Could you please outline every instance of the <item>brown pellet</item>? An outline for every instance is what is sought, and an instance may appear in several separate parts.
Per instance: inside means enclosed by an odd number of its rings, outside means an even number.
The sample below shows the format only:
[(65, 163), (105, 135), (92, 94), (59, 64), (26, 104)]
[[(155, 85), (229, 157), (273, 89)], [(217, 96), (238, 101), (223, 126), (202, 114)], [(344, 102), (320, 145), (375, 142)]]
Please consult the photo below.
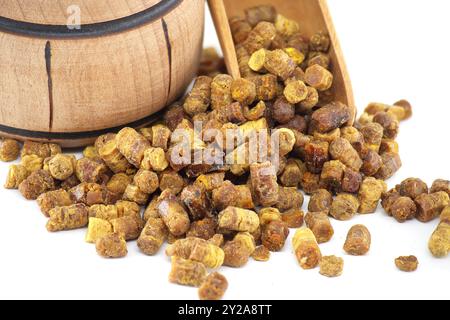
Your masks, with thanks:
[(373, 119), (374, 123), (376, 123), (380, 124), (383, 128), (383, 137), (387, 139), (394, 139), (397, 137), (399, 130), (399, 123), (396, 117), (393, 115), (386, 112), (380, 112), (375, 115)]
[(307, 94), (306, 98), (302, 101), (300, 103), (300, 107), (307, 110), (312, 110), (319, 102), (319, 94), (317, 90), (318, 89), (312, 88), (314, 87), (307, 86)]
[(119, 213), (116, 205), (103, 205), (97, 204), (90, 207), (89, 208), (89, 217), (97, 218), (102, 219), (107, 221), (111, 221), (115, 219), (119, 218)]
[(412, 107), (410, 103), (408, 101), (404, 100), (401, 100), (395, 103), (394, 102), (394, 106), (398, 106), (402, 108), (404, 108), (403, 109), (405, 113), (404, 118), (401, 120), (406, 120), (412, 117), (413, 112), (412, 111)]
[(334, 277), (338, 277), (342, 275), (344, 266), (344, 262), (343, 258), (338, 257), (334, 256), (324, 256), (320, 261), (320, 271), (319, 271), (321, 275), (332, 278)]
[(170, 194), (164, 194), (164, 193), (160, 196), (160, 200), (157, 208), (160, 215), (167, 227), (171, 234), (178, 236), (184, 235), (188, 231), (190, 227), (190, 220), (188, 214), (179, 201), (174, 195)]
[(310, 56), (307, 62), (309, 68), (310, 67), (314, 65), (318, 65), (326, 69), (329, 69), (331, 63), (331, 59), (329, 55), (328, 54), (318, 53), (316, 55), (312, 56)]
[(385, 153), (381, 155), (383, 162), (383, 163), (379, 171), (375, 174), (375, 178), (383, 180), (387, 180), (393, 176), (402, 166), (402, 162), (400, 157), (399, 154), (393, 153)]
[(302, 179), (301, 184), (303, 191), (307, 194), (312, 194), (316, 191), (320, 189), (321, 189), (320, 184), (320, 175), (311, 173), (306, 171), (303, 175)]
[(319, 189), (312, 194), (308, 205), (308, 211), (313, 212), (330, 211), (333, 200), (332, 194), (328, 191), (324, 189)]
[(333, 159), (341, 161), (345, 165), (356, 171), (360, 170), (363, 164), (363, 163), (357, 151), (353, 147), (348, 140), (342, 138), (338, 138), (330, 144), (330, 148), (329, 150), (330, 154)]
[(329, 159), (329, 143), (325, 141), (317, 140), (312, 140), (306, 144), (304, 148), (305, 156), (305, 163), (308, 170), (312, 173), (317, 174), (321, 173), (324, 165)]
[(280, 221), (282, 220), (280, 211), (278, 209), (274, 208), (262, 208), (258, 213), (261, 226), (265, 226), (273, 221)]
[(47, 163), (48, 169), (53, 178), (59, 180), (66, 180), (74, 174), (76, 165), (76, 158), (73, 156), (58, 154), (53, 157), (49, 159)]
[(401, 196), (408, 197), (414, 200), (415, 199), (422, 194), (427, 194), (428, 192), (428, 188), (427, 184), (420, 179), (416, 178), (411, 178), (404, 180), (397, 188)]
[(311, 50), (316, 51), (323, 52), (327, 52), (330, 47), (331, 41), (329, 35), (323, 32), (317, 32), (317, 33), (310, 37), (310, 44)]
[(172, 105), (168, 107), (166, 112), (164, 115), (164, 120), (166, 124), (171, 131), (174, 131), (181, 121), (187, 116), (181, 104), (177, 102)]
[(342, 184), (344, 173), (346, 169), (345, 165), (338, 160), (333, 160), (335, 161), (330, 161), (325, 163), (322, 170), (321, 175), (321, 185), (325, 186), (328, 190), (334, 193), (338, 193), (342, 188)]
[(362, 159), (363, 161), (363, 165), (361, 169), (361, 172), (368, 177), (373, 176), (379, 171), (383, 164), (383, 161), (380, 155), (376, 152), (369, 148)]
[(363, 177), (362, 174), (349, 168), (346, 168), (342, 181), (342, 185), (341, 186), (342, 192), (349, 193), (358, 193), (359, 190), (363, 181)]
[(270, 250), (265, 247), (265, 246), (262, 245), (257, 247), (256, 248), (251, 257), (256, 261), (261, 262), (266, 262), (270, 260), (271, 253)]
[(240, 102), (243, 105), (250, 105), (255, 100), (256, 96), (256, 87), (254, 83), (252, 81), (244, 79), (237, 79), (232, 82), (231, 88), (231, 92), (232, 98), (236, 101)]
[(144, 152), (150, 147), (150, 143), (145, 137), (140, 134), (135, 130), (131, 128), (124, 128), (117, 133), (115, 140), (117, 147), (121, 154), (133, 165), (137, 168), (139, 168), (144, 157)]
[(270, 162), (266, 162), (261, 164), (252, 164), (250, 167), (251, 184), (259, 203), (263, 206), (268, 207), (274, 205), (278, 202), (278, 195), (279, 187), (277, 181), (277, 176), (275, 168)]
[(218, 219), (219, 227), (226, 230), (242, 232), (252, 232), (256, 231), (259, 226), (260, 221), (258, 215), (253, 211), (248, 210), (240, 208), (233, 207), (229, 207), (219, 213)]
[(20, 145), (16, 140), (10, 139), (1, 139), (0, 142), (0, 161), (7, 162), (9, 162), (17, 160), (19, 156), (20, 152)]
[(37, 202), (40, 208), (42, 213), (47, 217), (49, 217), (49, 211), (57, 207), (69, 206), (75, 203), (71, 196), (66, 190), (60, 189), (61, 190), (52, 191), (45, 193), (41, 195), (37, 198)]
[(277, 96), (278, 91), (278, 87), (277, 76), (270, 74), (265, 74), (267, 75), (262, 75), (251, 78), (251, 81), (255, 84), (256, 88), (256, 100), (269, 101), (275, 99)]
[(383, 138), (383, 133), (384, 129), (383, 128), (380, 124), (376, 123), (369, 123), (369, 124), (362, 126), (361, 130), (360, 131), (364, 137), (365, 145), (367, 148), (372, 150), (378, 153), (380, 150), (381, 143)]
[(141, 191), (146, 194), (153, 194), (159, 187), (159, 180), (157, 174), (151, 171), (140, 169), (136, 174), (133, 179), (134, 183), (139, 189)]
[(158, 218), (149, 218), (137, 241), (137, 246), (144, 254), (149, 255), (153, 255), (157, 253), (161, 247), (168, 235), (168, 231), (162, 219)]
[[(236, 48), (236, 53), (239, 67), (241, 75), (244, 78), (250, 79), (251, 78), (258, 75), (258, 74), (253, 71), (249, 66), (250, 54), (245, 47), (244, 44), (238, 44)], [(256, 51), (260, 49), (255, 50)]]
[(200, 113), (205, 112), (209, 106), (211, 102), (211, 88), (212, 78), (205, 76), (199, 76), (195, 81), (194, 86), (185, 101), (183, 106), (185, 111), (188, 115), (193, 116)]
[(170, 129), (167, 126), (160, 124), (151, 127), (151, 131), (152, 135), (151, 143), (152, 147), (157, 148), (161, 148), (166, 151), (168, 150), (168, 146), (170, 142), (170, 138), (172, 133)]
[(248, 261), (250, 257), (254, 252), (256, 250), (254, 237), (248, 233), (238, 233), (232, 241), (226, 242), (223, 248), (225, 254), (224, 265), (234, 268), (239, 268), (244, 266)]
[(213, 190), (212, 195), (212, 203), (215, 209), (220, 211), (225, 209), (230, 206), (242, 208), (247, 209), (253, 209), (255, 206), (252, 198), (252, 194), (250, 188), (246, 185), (241, 185), (237, 186), (229, 181), (224, 181), (217, 189)]
[(121, 258), (125, 257), (128, 253), (127, 244), (124, 238), (120, 234), (116, 233), (112, 233), (101, 238), (96, 241), (96, 250), (99, 256), (106, 258)]
[(21, 158), (21, 160), (20, 164), (26, 168), (29, 173), (32, 173), (39, 170), (43, 169), (44, 161), (44, 159), (36, 155), (26, 155)]
[(319, 109), (312, 114), (310, 127), (314, 130), (322, 133), (326, 133), (338, 128), (349, 121), (351, 116), (350, 108), (343, 104), (338, 102), (336, 102), (325, 106)]
[(117, 194), (112, 193), (102, 186), (98, 184), (92, 183), (82, 183), (72, 188), (69, 191), (69, 192), (73, 198), (76, 203), (83, 203), (89, 206), (96, 204), (109, 204), (116, 203), (120, 199)]
[(228, 282), (226, 278), (221, 274), (217, 272), (209, 274), (206, 279), (200, 287), (198, 293), (200, 300), (221, 300), (224, 295), (228, 287)]
[(345, 221), (349, 220), (354, 217), (357, 213), (360, 204), (357, 197), (351, 194), (338, 194), (332, 203), (330, 211), (330, 215), (334, 218), (341, 221)]
[(355, 150), (361, 155), (364, 153), (365, 149), (365, 140), (363, 135), (359, 130), (354, 127), (344, 127), (340, 129), (341, 137), (349, 141)]
[(125, 190), (125, 191), (122, 198), (124, 200), (131, 201), (139, 204), (140, 205), (144, 205), (148, 202), (149, 194), (148, 194), (144, 192), (137, 186), (133, 184), (129, 184)]
[(198, 220), (212, 215), (212, 210), (211, 201), (209, 196), (206, 191), (206, 189), (203, 185), (199, 184), (194, 184), (188, 186), (184, 188), (181, 194), (181, 200), (188, 209), (193, 220)]
[(282, 213), (281, 217), (282, 221), (286, 223), (289, 228), (299, 228), (303, 226), (304, 220), (304, 213), (302, 210), (293, 208), (289, 210)]
[(305, 165), (299, 160), (295, 159), (288, 159), (285, 167), (282, 174), (280, 175), (279, 180), (281, 184), (285, 187), (298, 187), (301, 182), (302, 177), (306, 169)]
[(157, 172), (162, 172), (168, 168), (169, 164), (169, 163), (166, 158), (166, 154), (162, 148), (149, 148), (144, 151), (144, 155), (141, 164), (141, 168), (147, 170), (149, 170)]
[(181, 193), (183, 189), (186, 185), (186, 183), (183, 177), (178, 173), (172, 170), (168, 169), (159, 174), (159, 187), (161, 191), (170, 190), (172, 193), (177, 194)]
[(133, 179), (132, 177), (124, 173), (120, 173), (113, 175), (106, 185), (107, 190), (111, 192), (119, 195), (123, 195), (128, 185), (132, 183)]
[(393, 189), (392, 189), (382, 195), (381, 202), (382, 206), (386, 212), (387, 213), (392, 216), (391, 209), (396, 200), (400, 198), (401, 196), (397, 189), (395, 188)]
[(431, 236), (428, 245), (430, 251), (434, 257), (439, 258), (443, 258), (447, 256), (450, 252), (450, 206), (447, 206), (442, 212), (440, 219), (440, 223)]
[[(97, 150), (99, 157), (103, 160), (110, 170), (116, 173), (124, 172), (125, 173), (131, 173), (133, 167), (128, 161), (120, 152), (117, 146), (115, 138), (105, 142), (100, 142), (96, 144), (100, 146), (95, 150)], [(85, 157), (95, 160), (97, 157), (93, 158), (89, 157)]]
[(318, 266), (322, 256), (321, 252), (313, 232), (307, 228), (300, 228), (296, 233), (292, 241), (293, 246), (296, 257), (298, 262), (303, 269), (313, 269)]
[(425, 223), (433, 220), (439, 216), (444, 208), (450, 204), (449, 196), (446, 192), (440, 191), (440, 192), (429, 194), (423, 194), (419, 196), (414, 200), (417, 206), (417, 213), (416, 218), (420, 221)]
[(322, 212), (308, 212), (305, 218), (306, 225), (314, 234), (316, 239), (319, 244), (326, 243), (330, 241), (334, 234), (334, 230), (331, 224), (330, 220), (328, 216), (328, 211), (324, 211)]
[(223, 112), (223, 116), (225, 117), (228, 122), (240, 124), (245, 122), (248, 120), (247, 119), (244, 114), (244, 111), (241, 104), (238, 102), (233, 102), (226, 107)]
[(305, 80), (308, 85), (320, 91), (325, 91), (331, 88), (333, 81), (333, 76), (331, 72), (321, 66), (317, 64), (311, 66), (306, 69), (305, 74)]
[(252, 27), (249, 22), (245, 19), (238, 17), (233, 17), (229, 19), (229, 22), (231, 30), (235, 44), (240, 44), (245, 41), (248, 37), (249, 33), (252, 31)]
[(206, 267), (212, 269), (216, 269), (220, 267), (223, 263), (224, 259), (224, 252), (221, 248), (210, 243), (203, 239), (189, 237), (184, 239), (180, 239), (171, 245), (167, 247), (166, 252), (166, 256), (177, 256), (186, 259), (203, 263)]
[(277, 12), (274, 6), (268, 5), (261, 5), (253, 7), (252, 7), (245, 10), (245, 15), (246, 19), (251, 26), (255, 26), (259, 23), (264, 21), (274, 23), (277, 16)]
[(276, 35), (276, 31), (275, 27), (272, 23), (263, 21), (257, 24), (248, 35), (247, 39), (244, 41), (243, 45), (246, 50), (250, 55), (256, 51), (263, 48), (268, 49), (272, 41)]
[(195, 183), (199, 183), (203, 185), (206, 189), (208, 192), (212, 191), (217, 188), (224, 182), (225, 174), (224, 172), (216, 172), (218, 173), (204, 174), (200, 175), (196, 180)]
[(434, 181), (430, 190), (430, 193), (434, 193), (442, 191), (447, 192), (449, 195), (450, 197), (450, 181), (448, 180), (439, 179)]
[(5, 189), (18, 189), (20, 185), (30, 174), (26, 168), (27, 167), (25, 167), (21, 165), (11, 165), (8, 172), (6, 181), (4, 185)]
[(61, 207), (57, 207), (49, 211), (50, 220), (47, 223), (46, 227), (49, 232), (55, 232), (75, 229), (82, 228), (86, 227), (88, 223), (88, 208), (83, 204), (76, 204), (69, 206)]
[(279, 97), (275, 102), (271, 110), (272, 112), (272, 116), (275, 121), (281, 124), (285, 124), (292, 120), (294, 118), (295, 114), (295, 109), (294, 105), (287, 101), (285, 97)]
[(50, 173), (44, 170), (39, 170), (34, 172), (29, 176), (22, 182), (20, 184), (18, 188), (22, 195), (28, 200), (35, 200), (42, 194), (55, 189), (55, 184), (54, 180), (51, 176)]
[(35, 142), (31, 141), (25, 141), (22, 148), (21, 155), (22, 158), (27, 155), (35, 155), (43, 159), (54, 156), (55, 155), (61, 153), (61, 147), (55, 144), (51, 144)]
[(215, 218), (206, 218), (192, 222), (189, 230), (186, 235), (188, 237), (193, 237), (200, 238), (206, 240), (208, 240), (214, 237), (216, 230), (217, 226), (217, 222)]
[(417, 270), (419, 263), (417, 257), (413, 256), (402, 256), (395, 259), (395, 264), (400, 271), (407, 272), (413, 272)]
[(361, 256), (366, 254), (369, 252), (371, 244), (371, 235), (368, 229), (363, 225), (355, 225), (349, 230), (346, 241), (344, 245), (344, 249), (348, 254), (356, 256)]
[(115, 219), (111, 220), (111, 224), (115, 233), (119, 233), (126, 241), (136, 240), (140, 235), (143, 228), (143, 221), (139, 215), (139, 217), (133, 216), (125, 216)]
[(360, 208), (359, 206), (358, 212), (362, 214), (367, 214), (374, 213), (376, 210), (383, 193), (387, 192), (387, 186), (384, 181), (375, 179), (376, 178), (369, 177), (364, 180), (359, 191), (358, 197), (360, 204)]
[(83, 158), (76, 161), (75, 172), (77, 177), (81, 182), (92, 183), (103, 183), (107, 172), (107, 168), (103, 161), (94, 160), (87, 158)]
[(303, 81), (298, 80), (296, 81), (290, 81), (286, 86), (283, 93), (284, 93), (284, 97), (286, 98), (289, 103), (296, 104), (300, 103), (306, 100), (311, 92), (308, 88)]
[[(266, 56), (264, 67), (268, 71), (272, 74), (275, 75), (283, 80), (287, 80), (293, 73), (297, 66), (296, 64), (285, 51), (278, 49), (273, 51), (269, 51)], [(306, 91), (306, 86), (303, 84), (305, 90)], [(304, 97), (307, 95), (305, 91)]]
[(261, 239), (262, 243), (265, 247), (271, 251), (276, 252), (281, 251), (285, 244), (287, 238), (289, 234), (289, 229), (286, 223), (282, 221), (273, 221), (262, 227), (262, 234)]
[(417, 213), (417, 207), (415, 203), (411, 198), (407, 197), (399, 197), (389, 206), (390, 214), (399, 222), (404, 222), (411, 219), (415, 217)]
[(280, 14), (278, 14), (275, 21), (275, 26), (278, 33), (282, 36), (287, 38), (299, 32), (300, 28), (299, 24), (295, 21), (287, 18), (284, 16)]
[(304, 200), (303, 194), (295, 188), (279, 187), (278, 197), (278, 201), (275, 206), (278, 209), (282, 212), (289, 211), (287, 210), (294, 209), (299, 209), (302, 207)]

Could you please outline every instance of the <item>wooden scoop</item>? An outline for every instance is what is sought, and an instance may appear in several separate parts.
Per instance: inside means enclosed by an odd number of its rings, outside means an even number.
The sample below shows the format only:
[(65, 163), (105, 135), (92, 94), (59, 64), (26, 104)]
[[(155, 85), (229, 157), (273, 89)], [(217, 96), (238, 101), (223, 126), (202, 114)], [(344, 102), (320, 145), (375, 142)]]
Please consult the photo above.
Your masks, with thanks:
[(334, 81), (333, 90), (335, 95), (335, 99), (350, 106), (353, 112), (352, 119), (349, 124), (352, 125), (356, 116), (356, 111), (351, 82), (347, 70), (345, 62), (328, 7), (325, 0), (208, 0), (210, 9), (222, 49), (229, 74), (236, 78), (240, 77), (239, 68), (233, 40), (228, 22), (228, 17), (239, 16), (243, 16), (245, 9), (260, 5), (271, 5), (275, 6), (278, 12), (289, 18), (299, 22), (302, 32), (305, 36), (310, 37), (320, 31), (326, 31), (329, 35), (331, 39), (330, 57), (331, 59), (331, 70), (334, 76)]

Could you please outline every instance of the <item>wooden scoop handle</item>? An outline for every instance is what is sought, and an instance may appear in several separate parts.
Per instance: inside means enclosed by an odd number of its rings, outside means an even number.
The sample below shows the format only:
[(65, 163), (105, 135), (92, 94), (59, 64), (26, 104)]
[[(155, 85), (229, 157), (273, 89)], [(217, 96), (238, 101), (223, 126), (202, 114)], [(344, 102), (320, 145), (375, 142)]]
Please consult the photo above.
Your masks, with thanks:
[(208, 3), (214, 23), (215, 27), (220, 43), (223, 53), (228, 72), (235, 79), (241, 78), (235, 47), (232, 36), (227, 14), (223, 0), (208, 0)]

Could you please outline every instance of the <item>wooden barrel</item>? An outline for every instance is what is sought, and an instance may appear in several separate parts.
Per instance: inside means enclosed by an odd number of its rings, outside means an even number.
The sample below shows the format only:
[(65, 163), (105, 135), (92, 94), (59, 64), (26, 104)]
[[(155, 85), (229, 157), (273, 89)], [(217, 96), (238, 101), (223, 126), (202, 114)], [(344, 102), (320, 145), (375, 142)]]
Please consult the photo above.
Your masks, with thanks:
[(89, 144), (98, 136), (107, 132), (115, 131), (125, 126), (139, 127), (152, 123), (159, 111), (182, 95), (196, 73), (202, 48), (204, 21), (204, 0), (42, 0), (38, 1), (22, 0), (0, 0), (0, 135), (22, 140), (51, 141), (66, 147), (76, 147)]

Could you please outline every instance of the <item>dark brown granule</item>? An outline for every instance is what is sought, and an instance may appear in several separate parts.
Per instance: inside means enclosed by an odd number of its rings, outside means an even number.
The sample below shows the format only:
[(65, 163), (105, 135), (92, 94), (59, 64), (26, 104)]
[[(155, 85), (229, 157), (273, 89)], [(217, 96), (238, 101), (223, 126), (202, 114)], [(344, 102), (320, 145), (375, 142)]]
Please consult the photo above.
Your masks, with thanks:
[(257, 247), (256, 248), (253, 254), (252, 253), (252, 258), (256, 261), (262, 262), (266, 262), (269, 261), (271, 254), (270, 250), (265, 247), (265, 246), (262, 245)]
[(221, 300), (224, 295), (228, 287), (228, 282), (226, 278), (221, 274), (217, 272), (209, 274), (206, 279), (200, 287), (198, 291), (199, 296), (200, 300)]
[(371, 235), (368, 229), (363, 225), (355, 225), (349, 230), (346, 241), (344, 245), (344, 249), (348, 254), (356, 256), (361, 256), (366, 254), (370, 250), (371, 242)]
[(395, 264), (400, 271), (407, 272), (413, 272), (417, 270), (419, 264), (418, 259), (414, 256), (402, 256), (396, 259), (395, 260)]

